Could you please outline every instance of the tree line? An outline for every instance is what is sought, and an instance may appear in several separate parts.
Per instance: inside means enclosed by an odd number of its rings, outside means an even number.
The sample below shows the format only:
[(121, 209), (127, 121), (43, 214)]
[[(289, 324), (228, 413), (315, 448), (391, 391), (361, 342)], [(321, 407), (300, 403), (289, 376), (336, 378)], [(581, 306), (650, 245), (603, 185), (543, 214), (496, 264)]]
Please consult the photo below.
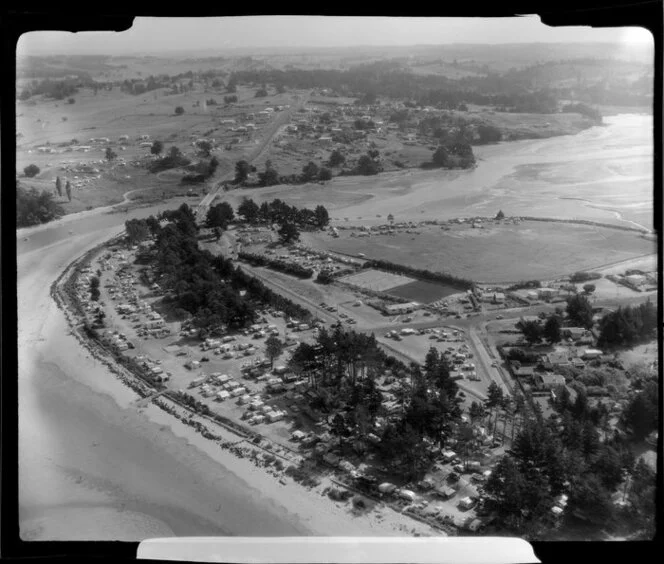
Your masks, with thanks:
[(241, 252), (237, 254), (240, 260), (244, 260), (258, 266), (266, 266), (272, 269), (304, 279), (311, 278), (313, 275), (313, 269), (302, 266), (296, 263), (278, 259), (271, 259), (264, 255), (260, 254), (245, 252)]
[(326, 208), (319, 204), (315, 209), (301, 208), (289, 205), (277, 198), (269, 202), (265, 201), (259, 205), (250, 198), (244, 198), (237, 209), (238, 215), (242, 217), (244, 221), (250, 224), (280, 224), (291, 223), (301, 228), (313, 228), (323, 229), (329, 224), (329, 214)]
[(439, 282), (451, 285), (466, 290), (474, 288), (474, 282), (470, 280), (457, 277), (446, 273), (429, 271), (424, 269), (418, 269), (404, 265), (393, 263), (385, 260), (375, 259), (367, 261), (366, 266), (370, 268), (375, 268), (389, 272), (408, 275), (424, 280), (429, 280), (435, 282)]
[(329, 88), (343, 95), (360, 97), (358, 103), (368, 105), (376, 103), (378, 94), (394, 99), (406, 99), (418, 105), (428, 105), (443, 109), (466, 111), (469, 104), (494, 106), (506, 111), (536, 113), (555, 113), (558, 104), (554, 89), (550, 87), (534, 88), (530, 80), (521, 81), (492, 73), (455, 79), (440, 75), (424, 75), (414, 74), (407, 69), (386, 66), (380, 63), (370, 63), (356, 66), (347, 70), (319, 69), (308, 70), (294, 69), (278, 70), (274, 69), (237, 71), (231, 74), (232, 79), (240, 83), (278, 84), (297, 89)]

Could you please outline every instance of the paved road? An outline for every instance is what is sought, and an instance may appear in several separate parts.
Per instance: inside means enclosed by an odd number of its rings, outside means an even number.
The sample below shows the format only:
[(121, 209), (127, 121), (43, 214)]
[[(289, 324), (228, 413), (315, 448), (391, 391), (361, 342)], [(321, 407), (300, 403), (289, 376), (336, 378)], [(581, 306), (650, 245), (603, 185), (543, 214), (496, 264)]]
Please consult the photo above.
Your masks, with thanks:
[[(243, 263), (241, 267), (243, 270), (259, 279), (267, 286), (276, 292), (287, 297), (293, 301), (312, 311), (318, 317), (326, 322), (333, 323), (337, 323), (339, 320), (338, 316), (324, 309), (314, 302), (306, 298), (275, 280), (256, 268), (250, 266)], [(384, 336), (385, 330), (381, 336), (377, 335), (377, 342), (386, 353), (393, 356), (405, 364), (409, 364), (413, 362), (421, 363), (421, 359), (407, 354), (393, 347)], [(467, 384), (459, 380), (459, 388), (463, 390), (466, 394), (482, 401), (486, 399), (486, 395)], [(373, 330), (367, 329), (367, 333)]]

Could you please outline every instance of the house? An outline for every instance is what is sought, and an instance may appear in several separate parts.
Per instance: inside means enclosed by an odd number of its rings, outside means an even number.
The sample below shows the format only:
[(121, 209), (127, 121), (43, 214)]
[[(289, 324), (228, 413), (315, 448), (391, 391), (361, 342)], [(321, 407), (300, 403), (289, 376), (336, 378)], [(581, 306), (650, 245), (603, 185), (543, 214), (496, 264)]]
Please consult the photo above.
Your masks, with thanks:
[(505, 294), (500, 292), (495, 292), (491, 294), (489, 294), (489, 299), (484, 301), (489, 301), (492, 303), (504, 303), (505, 301)]
[(590, 332), (587, 329), (579, 327), (566, 327), (561, 329), (561, 332), (564, 337), (570, 338), (576, 341), (585, 337), (590, 336)]
[(451, 498), (456, 494), (456, 490), (448, 486), (443, 486), (435, 489), (435, 494), (444, 500), (447, 500)]
[(320, 143), (327, 144), (328, 144), (332, 142), (332, 137), (328, 136), (322, 136), (318, 139)]
[(564, 386), (566, 382), (564, 376), (557, 374), (542, 374), (537, 376), (540, 387), (548, 389), (554, 388), (558, 386)]
[(578, 358), (574, 358), (572, 361), (572, 365), (574, 368), (581, 369), (585, 368), (585, 363), (582, 359)]
[(550, 370), (559, 367), (570, 367), (571, 365), (567, 352), (563, 351), (556, 351), (543, 355), (542, 360), (545, 369)]
[(388, 315), (394, 315), (413, 312), (415, 309), (419, 308), (419, 304), (415, 302), (411, 302), (407, 303), (397, 304), (384, 305), (384, 312)]
[(475, 503), (473, 499), (469, 497), (465, 497), (459, 501), (459, 507), (463, 509), (469, 509), (473, 507)]
[(543, 287), (538, 289), (538, 297), (541, 299), (550, 299), (554, 297), (558, 294), (558, 290), (554, 288)]
[(603, 354), (601, 350), (595, 349), (585, 349), (582, 354), (581, 357), (582, 359), (587, 360), (599, 358)]
[(511, 365), (513, 377), (530, 377), (534, 376), (535, 372), (535, 366), (529, 365), (531, 366), (522, 366), (513, 364)]

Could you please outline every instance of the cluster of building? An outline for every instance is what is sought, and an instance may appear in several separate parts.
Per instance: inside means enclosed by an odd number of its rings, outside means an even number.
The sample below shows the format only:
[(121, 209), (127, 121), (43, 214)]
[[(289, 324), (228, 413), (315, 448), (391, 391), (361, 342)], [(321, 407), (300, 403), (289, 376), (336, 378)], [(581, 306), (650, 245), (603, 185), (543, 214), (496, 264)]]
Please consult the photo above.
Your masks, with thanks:
[(649, 272), (631, 272), (629, 271), (623, 275), (609, 275), (606, 277), (616, 283), (618, 283), (638, 292), (652, 290), (656, 289), (658, 281), (658, 275), (657, 271)]
[(559, 372), (569, 369), (583, 370), (591, 360), (604, 359), (604, 351), (592, 347), (594, 340), (592, 333), (582, 328), (569, 327), (561, 330), (569, 345), (558, 346), (555, 350), (538, 355), (537, 362), (525, 363), (512, 360), (509, 364), (512, 375), (534, 391), (550, 392), (561, 386), (566, 386), (567, 378)]

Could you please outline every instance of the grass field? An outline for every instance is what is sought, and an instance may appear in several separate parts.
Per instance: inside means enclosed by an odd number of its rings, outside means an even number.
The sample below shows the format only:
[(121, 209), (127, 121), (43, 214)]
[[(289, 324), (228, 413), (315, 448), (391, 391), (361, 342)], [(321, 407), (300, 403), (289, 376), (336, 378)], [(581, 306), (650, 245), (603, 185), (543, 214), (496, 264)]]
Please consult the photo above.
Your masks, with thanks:
[[(256, 112), (269, 105), (289, 105), (295, 93), (277, 94), (260, 99), (254, 98), (254, 88), (238, 87), (238, 103), (227, 108), (223, 106), (208, 106), (207, 110), (196, 104), (213, 97), (223, 103), (223, 93), (199, 88), (186, 94), (172, 95), (163, 89), (135, 96), (124, 93), (116, 88), (112, 91), (99, 90), (96, 95), (89, 89), (83, 88), (73, 96), (74, 104), (35, 97), (26, 102), (17, 102), (17, 141), (16, 168), (23, 187), (54, 192), (55, 176), (72, 182), (73, 196), (71, 203), (66, 197), (55, 197), (67, 214), (122, 202), (126, 192), (134, 192), (129, 198), (140, 199), (172, 196), (186, 193), (190, 187), (179, 184), (185, 170), (175, 169), (152, 175), (145, 168), (129, 166), (131, 160), (141, 159), (150, 154), (150, 148), (139, 147), (138, 135), (149, 135), (151, 139), (164, 142), (164, 153), (175, 145), (193, 162), (199, 160), (191, 144), (192, 137), (213, 137), (222, 147), (238, 134), (231, 131), (231, 125), (221, 123), (221, 119), (234, 118), (238, 120), (243, 112)], [(244, 135), (231, 151), (214, 150), (220, 163), (215, 176), (210, 182), (233, 170), (234, 163), (253, 151), (275, 117), (263, 124), (258, 121), (255, 133)], [(75, 144), (90, 145), (93, 138), (106, 137), (110, 142), (94, 146), (87, 152), (67, 151), (63, 145), (76, 140)], [(74, 166), (78, 164), (90, 165), (100, 170), (94, 177), (64, 170), (63, 166)], [(23, 178), (22, 171), (29, 163), (40, 167), (40, 173), (34, 178)], [(118, 157), (117, 161), (108, 164), (104, 158), (107, 145), (112, 147)], [(55, 153), (40, 153), (35, 148), (49, 142)], [(186, 111), (181, 117), (174, 114), (175, 106), (182, 106)], [(205, 186), (193, 186), (194, 191), (205, 191)], [(124, 135), (129, 135), (129, 141), (118, 141)], [(86, 178), (91, 179), (79, 187)]]
[(388, 293), (395, 296), (418, 302), (427, 304), (447, 297), (454, 294), (458, 294), (460, 290), (451, 286), (420, 280), (416, 281), (390, 289)]
[(413, 278), (372, 269), (369, 269), (357, 274), (341, 277), (340, 281), (371, 290), (378, 291), (388, 291), (394, 288), (403, 286), (411, 283), (416, 282)]
[(436, 227), (420, 228), (421, 234), (398, 233), (392, 236), (383, 235), (364, 238), (350, 237), (350, 230), (340, 231), (340, 238), (333, 238), (326, 234), (307, 234), (307, 244), (323, 249), (352, 254), (364, 253), (367, 258), (381, 259), (422, 269), (443, 272), (481, 282), (509, 282), (533, 279), (546, 280), (570, 274), (578, 270), (591, 269), (619, 261), (655, 252), (655, 245), (635, 233), (582, 225), (539, 222), (522, 222), (518, 225), (488, 225), (482, 229), (474, 229), (467, 226), (456, 226), (450, 231), (443, 231)]

